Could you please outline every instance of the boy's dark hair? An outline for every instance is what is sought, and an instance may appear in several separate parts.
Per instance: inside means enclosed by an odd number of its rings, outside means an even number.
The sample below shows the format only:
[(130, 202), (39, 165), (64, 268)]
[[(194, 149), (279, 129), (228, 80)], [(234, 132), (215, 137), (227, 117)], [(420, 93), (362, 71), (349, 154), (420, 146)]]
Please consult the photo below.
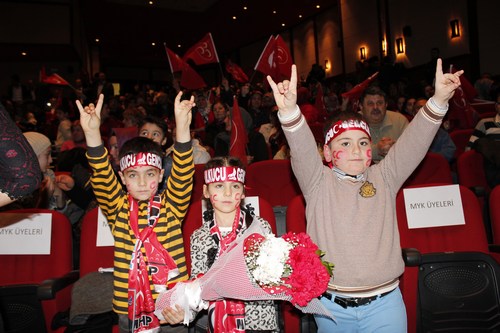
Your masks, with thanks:
[(145, 137), (134, 137), (124, 143), (119, 152), (119, 159), (126, 155), (130, 154), (147, 153), (153, 153), (159, 156), (163, 157), (163, 151), (161, 147), (155, 142)]
[(362, 104), (364, 100), (364, 98), (368, 95), (379, 95), (383, 97), (386, 102), (387, 100), (387, 95), (384, 90), (382, 90), (379, 86), (373, 85), (368, 87), (363, 91), (363, 92), (359, 99), (359, 103)]
[(167, 137), (168, 131), (168, 127), (166, 122), (162, 119), (154, 116), (149, 115), (147, 116), (146, 116), (140, 120), (138, 128), (140, 129), (144, 124), (149, 123), (155, 124), (157, 126), (162, 130), (165, 137)]
[(350, 111), (345, 111), (336, 114), (328, 119), (325, 123), (325, 125), (323, 128), (323, 137), (325, 137), (327, 132), (329, 131), (332, 125), (339, 121), (343, 121), (352, 119), (357, 120), (362, 120), (366, 122), (361, 113)]
[(145, 124), (149, 123), (154, 124), (160, 128), (163, 132), (165, 139), (166, 137), (166, 142), (162, 147), (162, 148), (166, 148), (171, 146), (174, 143), (171, 132), (169, 131), (168, 126), (166, 121), (158, 117), (150, 115), (143, 117), (138, 127), (139, 131), (141, 127)]

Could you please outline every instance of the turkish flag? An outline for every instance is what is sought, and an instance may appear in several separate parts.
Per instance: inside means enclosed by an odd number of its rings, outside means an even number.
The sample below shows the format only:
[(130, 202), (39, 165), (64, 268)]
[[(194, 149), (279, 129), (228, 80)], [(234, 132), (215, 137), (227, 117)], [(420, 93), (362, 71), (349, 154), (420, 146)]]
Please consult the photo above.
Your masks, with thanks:
[[(474, 128), (479, 117), (476, 110), (469, 104), (477, 95), (477, 91), (464, 75), (460, 75), (460, 80), (461, 86), (456, 89), (453, 96), (449, 101), (449, 110), (446, 117), (449, 123), (449, 127), (448, 131), (456, 129), (461, 129)], [(457, 71), (454, 67), (451, 73), (455, 73)]]
[(352, 103), (352, 109), (356, 112), (358, 108), (359, 104), (359, 99), (363, 93), (366, 88), (375, 80), (379, 73), (380, 72), (376, 72), (362, 82), (353, 87), (352, 89), (340, 95), (344, 98), (348, 98)]
[(244, 72), (242, 68), (235, 64), (230, 60), (227, 60), (226, 65), (225, 67), (227, 72), (232, 76), (234, 80), (241, 83), (245, 83), (249, 81), (249, 79), (245, 72)]
[(236, 96), (233, 96), (233, 109), (231, 123), (231, 128), (230, 145), (229, 154), (232, 156), (238, 157), (245, 166), (247, 165), (247, 161), (246, 146), (248, 142), (248, 135), (244, 126), (240, 110)]
[(184, 66), (182, 70), (181, 80), (180, 85), (185, 88), (188, 89), (193, 90), (200, 89), (206, 87), (206, 84), (201, 76), (190, 66), (186, 63), (184, 63)]
[(286, 43), (280, 35), (278, 35), (275, 40), (275, 58), (277, 70), (277, 78), (280, 82), (285, 79), (290, 79), (291, 75), (291, 69), (293, 62), (290, 51)]
[(183, 58), (184, 61), (191, 60), (197, 65), (200, 65), (214, 63), (218, 63), (219, 60), (213, 39), (211, 33), (209, 33), (189, 49), (185, 54)]
[(182, 71), (185, 65), (185, 63), (182, 59), (182, 58), (172, 51), (165, 46), (165, 48), (172, 74), (173, 73), (180, 71)]
[(70, 83), (63, 78), (59, 75), (55, 73), (47, 76), (45, 71), (45, 67), (42, 67), (41, 71), (40, 72), (40, 81), (43, 83), (57, 85), (63, 85), (70, 86)]
[(272, 77), (276, 81), (281, 81), (285, 79), (289, 79), (291, 75), (291, 67), (293, 63), (290, 51), (285, 42), (279, 34), (275, 37), (271, 36), (262, 52), (254, 69)]
[(276, 42), (275, 37), (271, 36), (268, 41), (258, 60), (256, 65), (254, 69), (259, 71), (274, 78), (276, 73), (276, 63), (274, 58), (275, 56), (275, 46)]

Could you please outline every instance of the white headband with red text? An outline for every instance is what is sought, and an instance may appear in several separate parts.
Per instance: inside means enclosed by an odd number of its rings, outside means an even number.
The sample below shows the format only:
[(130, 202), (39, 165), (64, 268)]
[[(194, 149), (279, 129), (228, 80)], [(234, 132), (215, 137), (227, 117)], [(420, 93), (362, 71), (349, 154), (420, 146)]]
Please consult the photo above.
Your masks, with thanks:
[(143, 153), (141, 152), (136, 154), (128, 154), (124, 156), (120, 160), (120, 169), (122, 172), (127, 169), (132, 167), (141, 166), (151, 166), (161, 170), (162, 168), (162, 157), (154, 153)]
[(222, 166), (208, 169), (204, 171), (204, 176), (205, 184), (228, 181), (231, 182), (238, 182), (245, 183), (245, 170), (241, 168), (237, 167), (227, 166)]
[(360, 130), (364, 132), (368, 135), (369, 139), (371, 140), (370, 130), (368, 124), (362, 120), (351, 119), (347, 120), (340, 120), (333, 124), (330, 128), (326, 133), (325, 138), (325, 145), (327, 145), (336, 137), (349, 130)]

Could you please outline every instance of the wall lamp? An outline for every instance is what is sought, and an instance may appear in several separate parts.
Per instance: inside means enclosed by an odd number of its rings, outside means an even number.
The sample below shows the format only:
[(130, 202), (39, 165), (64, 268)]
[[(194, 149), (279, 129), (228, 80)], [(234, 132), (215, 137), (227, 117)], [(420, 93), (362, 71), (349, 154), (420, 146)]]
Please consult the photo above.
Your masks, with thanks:
[(331, 69), (331, 64), (329, 60), (327, 59), (325, 59), (325, 70), (328, 71)]
[(365, 60), (366, 58), (366, 49), (365, 47), (361, 47), (360, 50), (360, 58), (361, 60)]
[(387, 43), (385, 39), (383, 39), (382, 42), (382, 51), (385, 55), (387, 48)]
[(396, 39), (396, 46), (397, 54), (401, 54), (404, 53), (404, 47), (403, 38), (400, 38)]
[(461, 37), (460, 36), (460, 27), (458, 19), (457, 19), (450, 21), (451, 34), (451, 38)]

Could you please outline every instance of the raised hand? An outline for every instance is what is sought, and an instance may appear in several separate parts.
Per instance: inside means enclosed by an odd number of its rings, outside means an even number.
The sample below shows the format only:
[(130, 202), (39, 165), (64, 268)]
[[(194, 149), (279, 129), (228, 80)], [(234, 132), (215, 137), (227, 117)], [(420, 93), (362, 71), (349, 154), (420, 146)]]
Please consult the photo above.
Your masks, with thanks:
[(190, 127), (192, 116), (191, 109), (196, 105), (194, 102), (194, 95), (191, 96), (190, 100), (180, 100), (183, 94), (181, 90), (175, 98), (174, 109), (176, 125), (176, 142), (189, 142), (191, 139), (190, 131)]
[(297, 96), (297, 75), (296, 66), (292, 64), (291, 72), (291, 76), (290, 80), (285, 80), (276, 84), (273, 79), (268, 75), (267, 79), (273, 91), (274, 97), (277, 105), (279, 109), (280, 114), (285, 115), (291, 113), (295, 110), (296, 106)]
[(460, 76), (464, 73), (463, 69), (452, 74), (450, 73), (443, 73), (442, 66), (442, 60), (438, 59), (437, 61), (435, 79), (435, 93), (433, 97), (434, 102), (439, 106), (443, 107), (446, 105), (453, 95), (455, 90), (460, 86)]
[(86, 138), (87, 146), (92, 147), (99, 146), (102, 142), (99, 129), (101, 124), (101, 112), (103, 104), (104, 99), (104, 95), (100, 94), (97, 105), (90, 103), (88, 106), (84, 107), (78, 99), (76, 102), (76, 104), (80, 112), (80, 122)]

